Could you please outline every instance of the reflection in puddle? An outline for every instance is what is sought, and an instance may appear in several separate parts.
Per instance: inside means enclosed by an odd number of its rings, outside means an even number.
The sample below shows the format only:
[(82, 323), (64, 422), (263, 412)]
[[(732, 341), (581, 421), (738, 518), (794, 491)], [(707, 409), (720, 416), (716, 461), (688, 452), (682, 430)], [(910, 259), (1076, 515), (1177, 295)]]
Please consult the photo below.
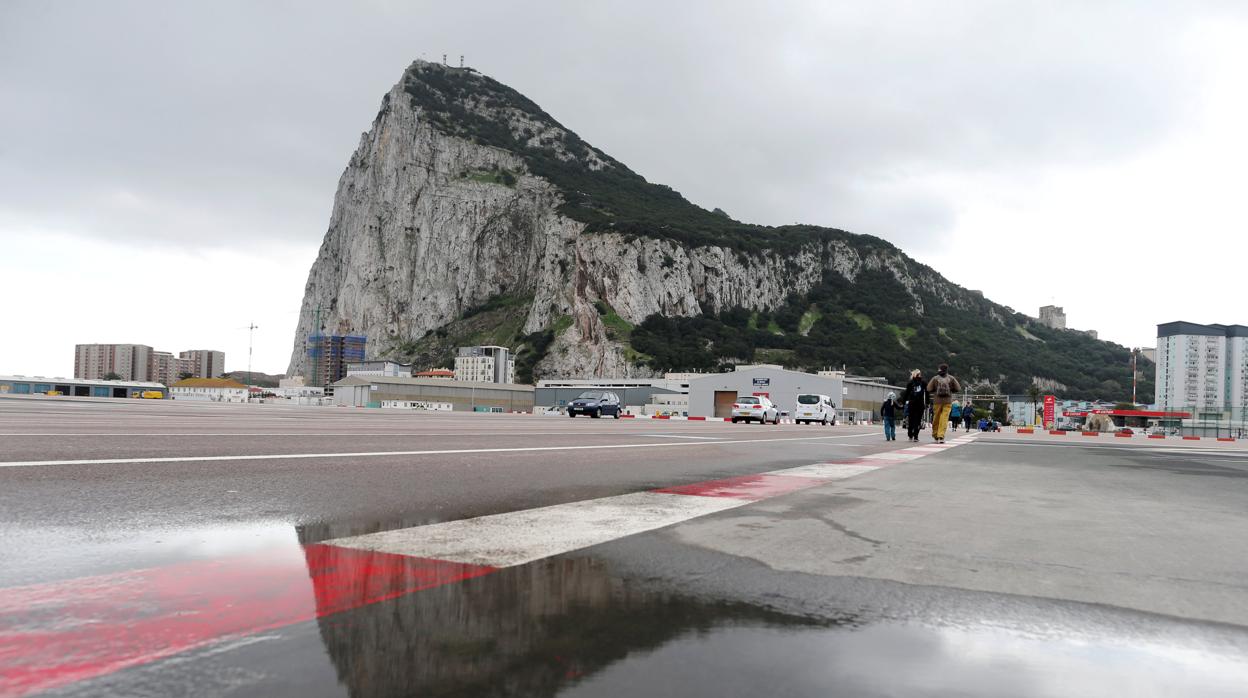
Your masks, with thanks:
[(611, 575), (603, 562), (590, 558), (555, 558), (407, 595), (318, 619), (321, 637), (341, 680), (352, 696), (485, 696), (500, 695), (571, 696), (697, 695), (876, 696), (913, 695), (1024, 696), (1121, 695), (1130, 696), (1233, 696), (1248, 684), (1248, 664), (1242, 656), (1176, 648), (1160, 642), (1137, 643), (1049, 625), (1045, 635), (1024, 634), (989, 626), (947, 627), (894, 623), (868, 623), (854, 618), (819, 619), (782, 614), (752, 604), (719, 602), (663, 592)]
[(827, 623), (786, 616), (748, 605), (699, 603), (643, 590), (609, 576), (601, 563), (581, 558), (548, 560), (425, 591), (319, 620), (321, 635), (341, 679), (354, 696), (548, 695), (636, 652), (656, 648), (686, 633), (701, 634), (726, 624), (795, 625), (811, 627)]

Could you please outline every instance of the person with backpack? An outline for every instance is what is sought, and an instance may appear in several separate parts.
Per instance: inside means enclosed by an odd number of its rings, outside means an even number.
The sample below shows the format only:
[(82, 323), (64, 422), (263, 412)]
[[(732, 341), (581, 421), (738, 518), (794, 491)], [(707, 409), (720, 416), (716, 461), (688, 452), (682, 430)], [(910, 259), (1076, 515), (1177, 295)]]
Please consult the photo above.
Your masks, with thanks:
[(950, 429), (956, 432), (962, 421), (962, 408), (958, 400), (953, 400), (952, 407), (950, 413)]
[(905, 387), (904, 399), (907, 421), (907, 433), (910, 441), (917, 443), (919, 434), (922, 428), (922, 422), (928, 406), (928, 395), (926, 385), (923, 380), (921, 371), (917, 370), (912, 371), (910, 382)]
[(937, 375), (930, 380), (927, 387), (933, 406), (933, 418), (932, 427), (934, 440), (938, 443), (944, 443), (946, 430), (949, 424), (954, 394), (962, 390), (958, 380), (948, 373), (948, 365), (943, 363), (939, 366)]
[(886, 399), (882, 405), (880, 410), (882, 419), (884, 423), (884, 430), (886, 441), (895, 441), (896, 437), (895, 422), (899, 405), (896, 399), (896, 393), (889, 392)]

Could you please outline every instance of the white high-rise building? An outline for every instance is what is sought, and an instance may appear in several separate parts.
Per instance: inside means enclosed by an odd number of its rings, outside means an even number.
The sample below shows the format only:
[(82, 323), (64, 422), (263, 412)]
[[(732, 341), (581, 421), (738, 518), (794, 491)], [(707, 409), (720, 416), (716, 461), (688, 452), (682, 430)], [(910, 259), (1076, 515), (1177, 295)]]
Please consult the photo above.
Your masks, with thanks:
[(1241, 325), (1204, 325), (1181, 321), (1159, 325), (1156, 354), (1156, 403), (1164, 408), (1190, 409), (1207, 414), (1229, 412), (1240, 414), (1248, 405), (1248, 327)]
[(512, 384), (514, 380), (515, 361), (508, 348), (497, 346), (475, 346), (473, 347), (459, 347), (454, 366), (454, 380)]

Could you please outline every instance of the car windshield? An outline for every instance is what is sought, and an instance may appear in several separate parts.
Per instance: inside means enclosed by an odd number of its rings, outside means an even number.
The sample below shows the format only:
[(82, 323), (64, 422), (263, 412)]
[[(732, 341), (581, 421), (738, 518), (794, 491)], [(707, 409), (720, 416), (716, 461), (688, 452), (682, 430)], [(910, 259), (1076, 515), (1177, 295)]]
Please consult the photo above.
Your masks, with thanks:
[(743, 404), (758, 404), (760, 400), (756, 397), (738, 397), (738, 403)]
[(815, 395), (800, 395), (798, 398), (798, 403), (805, 405), (814, 405), (820, 403), (819, 396)]
[(603, 393), (599, 392), (584, 392), (579, 395), (578, 399), (595, 400), (601, 399), (603, 397)]

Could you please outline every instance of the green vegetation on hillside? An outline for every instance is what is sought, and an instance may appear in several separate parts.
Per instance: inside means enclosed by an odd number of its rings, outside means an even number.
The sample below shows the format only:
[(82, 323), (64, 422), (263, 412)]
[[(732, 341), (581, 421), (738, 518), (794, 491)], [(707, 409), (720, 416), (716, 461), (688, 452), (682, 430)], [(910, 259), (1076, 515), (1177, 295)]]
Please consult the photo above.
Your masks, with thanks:
[[(851, 373), (886, 377), (903, 384), (911, 368), (921, 368), (930, 373), (941, 362), (949, 362), (955, 374), (972, 382), (988, 381), (1011, 393), (1025, 394), (1033, 376), (1056, 380), (1068, 387), (1059, 394), (1088, 398), (1117, 399), (1130, 394), (1129, 350), (1093, 339), (1081, 333), (1050, 329), (1020, 314), (1005, 318), (1006, 325), (991, 318), (994, 305), (984, 299), (982, 307), (966, 311), (945, 306), (934, 294), (920, 292), (924, 313), (915, 312), (913, 300), (891, 274), (881, 271), (863, 271), (853, 283), (831, 272), (809, 293), (795, 296), (774, 312), (764, 313), (737, 308), (712, 316), (681, 318), (649, 317), (631, 332), (631, 346), (651, 357), (647, 364), (657, 370), (719, 370), (727, 365), (745, 362), (777, 363), (806, 370), (845, 365)], [(1152, 400), (1151, 370), (1144, 366), (1140, 392), (1145, 403)], [(1033, 339), (1016, 330), (1021, 326)], [(773, 325), (785, 333), (776, 335)], [(812, 321), (812, 308), (819, 313)], [(808, 322), (809, 333), (801, 333)]]
[[(817, 226), (801, 225), (770, 227), (737, 222), (722, 211), (708, 211), (692, 203), (668, 186), (652, 183), (584, 141), (519, 92), (473, 70), (418, 63), (405, 75), (404, 89), (414, 107), (423, 110), (426, 118), (446, 133), (513, 152), (522, 158), (531, 172), (558, 186), (565, 200), (559, 211), (572, 219), (585, 223), (589, 232), (617, 232), (630, 235), (672, 240), (689, 245), (720, 245), (746, 251), (765, 249), (787, 250), (817, 240), (848, 240), (859, 246), (895, 249), (882, 239)], [(509, 123), (521, 118), (560, 129), (561, 136), (543, 135), (527, 128), (514, 133)], [(593, 158), (606, 164), (594, 170), (587, 163)], [(572, 158), (560, 157), (561, 152), (570, 153)]]

